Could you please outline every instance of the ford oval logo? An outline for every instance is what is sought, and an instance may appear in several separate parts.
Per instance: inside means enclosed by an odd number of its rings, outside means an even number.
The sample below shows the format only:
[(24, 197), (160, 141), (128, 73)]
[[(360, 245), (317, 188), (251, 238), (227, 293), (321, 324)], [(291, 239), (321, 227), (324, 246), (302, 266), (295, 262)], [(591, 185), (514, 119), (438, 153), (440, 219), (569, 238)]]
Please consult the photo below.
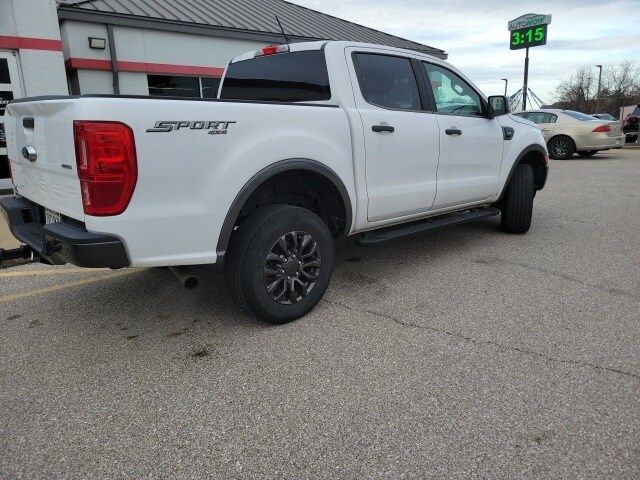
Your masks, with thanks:
[(37, 151), (35, 147), (31, 145), (29, 145), (22, 148), (22, 156), (26, 159), (34, 163), (37, 159)]

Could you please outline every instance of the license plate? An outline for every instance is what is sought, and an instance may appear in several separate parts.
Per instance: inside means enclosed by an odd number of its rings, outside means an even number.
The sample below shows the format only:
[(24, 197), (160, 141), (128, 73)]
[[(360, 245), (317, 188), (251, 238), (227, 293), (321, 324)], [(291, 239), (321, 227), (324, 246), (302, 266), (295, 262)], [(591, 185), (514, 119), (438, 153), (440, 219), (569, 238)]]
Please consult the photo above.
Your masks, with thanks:
[(616, 145), (620, 145), (621, 143), (621, 139), (616, 139)]
[(57, 212), (47, 209), (45, 209), (45, 224), (49, 224), (56, 223), (61, 221), (61, 214)]

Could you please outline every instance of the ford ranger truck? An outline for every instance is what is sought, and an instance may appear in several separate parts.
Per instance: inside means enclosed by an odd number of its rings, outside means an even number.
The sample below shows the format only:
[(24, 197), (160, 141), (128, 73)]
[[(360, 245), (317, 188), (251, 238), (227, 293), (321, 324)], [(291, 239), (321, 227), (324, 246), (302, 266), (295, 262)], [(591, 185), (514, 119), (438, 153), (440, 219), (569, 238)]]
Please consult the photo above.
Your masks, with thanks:
[(438, 227), (500, 214), (504, 232), (523, 234), (530, 228), (534, 195), (545, 186), (549, 157), (541, 131), (531, 122), (509, 114), (505, 96), (485, 97), (471, 81), (447, 62), (419, 52), (369, 44), (334, 41), (274, 45), (233, 58), (225, 70), (217, 99), (154, 98), (143, 96), (89, 95), (19, 99), (8, 104), (5, 128), (15, 195), (0, 200), (12, 232), (41, 262), (105, 268), (183, 266), (222, 263), (231, 295), (241, 309), (270, 323), (285, 323), (310, 312), (326, 291), (334, 266), (334, 239), (358, 233), (362, 245), (373, 245)]

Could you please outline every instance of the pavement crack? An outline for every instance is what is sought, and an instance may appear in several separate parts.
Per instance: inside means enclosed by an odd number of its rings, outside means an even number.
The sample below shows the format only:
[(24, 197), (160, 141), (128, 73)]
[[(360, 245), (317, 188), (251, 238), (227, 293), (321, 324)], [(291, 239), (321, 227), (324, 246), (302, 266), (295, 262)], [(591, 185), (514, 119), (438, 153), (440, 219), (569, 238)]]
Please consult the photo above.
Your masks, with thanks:
[(547, 355), (530, 349), (514, 346), (507, 345), (497, 342), (483, 340), (479, 340), (470, 336), (444, 329), (440, 329), (430, 325), (425, 325), (407, 321), (387, 313), (371, 310), (356, 308), (334, 300), (329, 300), (325, 298), (323, 301), (347, 310), (368, 314), (387, 320), (390, 320), (396, 324), (404, 328), (413, 328), (425, 331), (429, 331), (464, 341), (477, 346), (490, 346), (505, 351), (513, 352), (532, 357), (536, 357), (545, 361), (580, 366), (589, 367), (598, 370), (619, 374), (636, 380), (640, 380), (640, 374), (635, 373), (615, 368), (575, 359), (568, 359)]
[(530, 265), (524, 262), (509, 260), (505, 260), (494, 258), (486, 258), (484, 259), (476, 259), (475, 263), (494, 267), (501, 263), (507, 264), (518, 267), (538, 273), (550, 276), (582, 286), (593, 288), (606, 292), (612, 295), (621, 296), (640, 303), (640, 297), (634, 293), (621, 289), (598, 284), (590, 283), (575, 276), (570, 275), (550, 269)]

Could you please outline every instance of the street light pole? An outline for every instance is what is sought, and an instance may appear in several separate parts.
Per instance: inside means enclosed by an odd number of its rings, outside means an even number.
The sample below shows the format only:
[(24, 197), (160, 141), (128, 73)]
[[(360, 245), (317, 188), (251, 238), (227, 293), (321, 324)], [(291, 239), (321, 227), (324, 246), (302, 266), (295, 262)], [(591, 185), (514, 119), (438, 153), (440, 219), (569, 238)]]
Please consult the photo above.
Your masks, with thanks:
[(501, 80), (505, 82), (505, 85), (504, 94), (506, 97), (507, 93), (508, 79), (505, 78), (501, 79)]
[(599, 110), (595, 113), (601, 113), (599, 112), (600, 108), (600, 100), (601, 90), (602, 70), (603, 66), (601, 65), (596, 65), (597, 68), (599, 68), (598, 86), (597, 93), (597, 110)]

